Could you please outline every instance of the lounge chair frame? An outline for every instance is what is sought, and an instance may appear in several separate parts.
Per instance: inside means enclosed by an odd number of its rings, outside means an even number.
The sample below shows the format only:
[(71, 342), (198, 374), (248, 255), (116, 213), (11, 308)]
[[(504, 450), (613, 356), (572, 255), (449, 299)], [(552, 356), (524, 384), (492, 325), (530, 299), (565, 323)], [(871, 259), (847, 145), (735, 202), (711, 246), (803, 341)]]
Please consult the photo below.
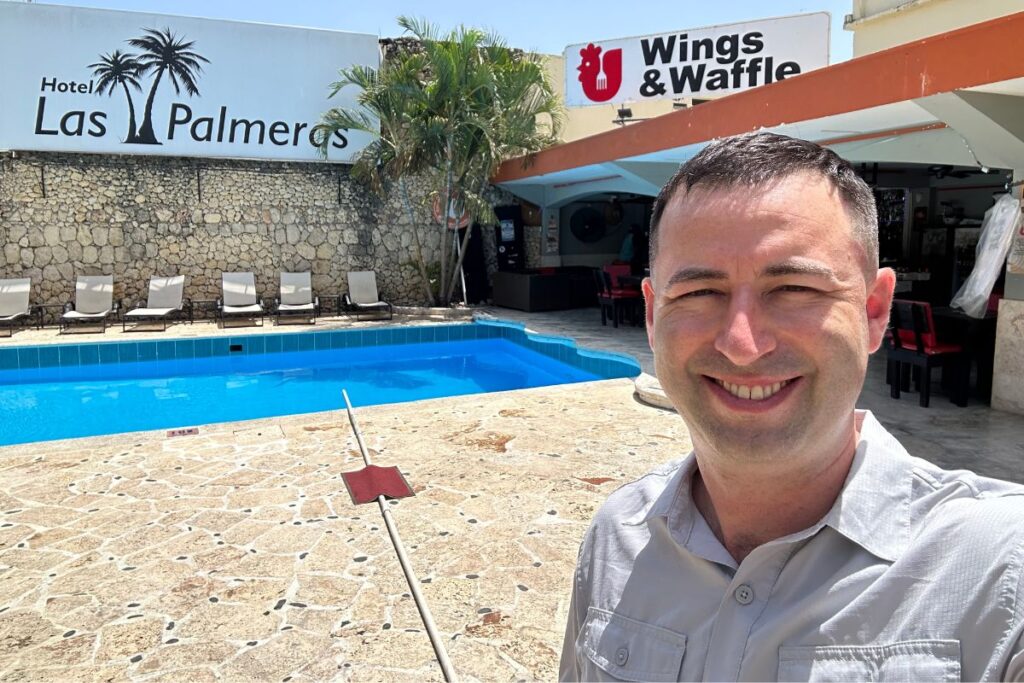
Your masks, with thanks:
[[(253, 321), (253, 327), (258, 316), (259, 326), (263, 326), (266, 313), (263, 303), (255, 292), (255, 278), (253, 272), (235, 272), (231, 273), (222, 273), (222, 295), (216, 301), (218, 326), (224, 329), (227, 319), (249, 319)], [(245, 285), (249, 284), (245, 280), (252, 280), (252, 304), (227, 304), (227, 294), (224, 289), (227, 282), (226, 276), (238, 276), (233, 278), (236, 282)], [(252, 306), (258, 307), (258, 312), (252, 310), (236, 311), (226, 310), (226, 307), (250, 307)], [(239, 298), (237, 292), (232, 298)]]
[[(128, 317), (126, 313), (141, 307), (142, 302), (137, 302), (136, 306), (129, 309), (126, 303), (124, 307), (125, 311), (121, 316), (122, 331), (166, 331), (169, 322), (186, 321), (190, 324), (194, 324), (194, 306), (191, 298), (183, 298), (182, 307), (164, 315), (139, 315)], [(161, 330), (139, 330), (140, 326), (149, 324), (155, 322), (162, 322)]]
[[(317, 318), (321, 316), (321, 309), (320, 298), (312, 292), (309, 282), (311, 278), (310, 273), (289, 273), (281, 272), (281, 290), (286, 286), (286, 280), (290, 280), (289, 285), (299, 285), (310, 292), (310, 301), (301, 303), (291, 303), (284, 299), (288, 298), (299, 299), (293, 291), (287, 298), (284, 291), (279, 292), (279, 296), (274, 298), (273, 316), (275, 325), (280, 325), (282, 317), (294, 319), (305, 319), (308, 324), (316, 324)], [(288, 308), (288, 306), (301, 306), (301, 308)]]
[(111, 301), (110, 308), (100, 313), (92, 314), (86, 314), (86, 317), (67, 317), (68, 312), (76, 311), (80, 288), (79, 283), (88, 280), (97, 280), (104, 276), (79, 276), (76, 281), (75, 300), (64, 304), (60, 318), (59, 327), (59, 334), (63, 334), (73, 327), (87, 327), (97, 325), (101, 326), (98, 333), (105, 333), (108, 322), (111, 316), (118, 317), (120, 312), (119, 302), (113, 300), (113, 285), (112, 278), (107, 278), (111, 287)]
[[(144, 315), (131, 315), (132, 312), (139, 309), (162, 308), (167, 307), (151, 306), (152, 301), (152, 291), (144, 302), (139, 300), (134, 307), (130, 307), (126, 304), (121, 319), (123, 332), (129, 331), (128, 325), (132, 323), (131, 331), (140, 331), (140, 326), (148, 325), (154, 322), (162, 322), (161, 331), (166, 331), (168, 322), (188, 320), (189, 324), (194, 324), (194, 307), (191, 299), (187, 297), (182, 297), (180, 306), (164, 314)], [(152, 287), (154, 280), (170, 280), (175, 278), (150, 278), (150, 289)], [(155, 329), (143, 331), (157, 331)]]
[(364, 284), (371, 286), (374, 294), (379, 300), (379, 292), (376, 286), (376, 280), (374, 271), (354, 271), (349, 273), (349, 291), (342, 296), (342, 307), (346, 312), (354, 314), (358, 321), (360, 313), (386, 312), (389, 320), (393, 319), (393, 306), (388, 302), (380, 301), (361, 303), (353, 301), (351, 294), (354, 282), (353, 276), (369, 278), (369, 282)]
[(12, 337), (15, 332), (26, 327), (33, 326), (37, 329), (42, 329), (42, 309), (38, 306), (30, 306), (29, 312), (17, 314), (11, 317), (0, 319), (0, 330), (6, 330), (7, 334), (0, 334), (0, 338)]
[[(30, 321), (34, 321), (37, 329), (41, 329), (42, 325), (42, 309), (39, 305), (34, 306), (29, 303), (25, 311), (18, 311), (8, 316), (0, 317), (0, 330), (7, 329), (7, 335), (0, 334), (0, 337), (11, 337), (19, 329), (26, 327)], [(30, 296), (31, 288), (31, 280), (27, 278), (17, 278), (6, 280), (0, 280), (0, 283), (17, 284), (27, 285), (27, 292)]]
[(97, 315), (89, 317), (66, 317), (62, 314), (75, 310), (75, 303), (71, 301), (65, 304), (60, 312), (60, 327), (59, 334), (65, 333), (73, 328), (86, 328), (98, 325), (100, 329), (95, 334), (102, 334), (106, 332), (106, 326), (110, 321), (112, 314), (116, 320), (121, 315), (121, 305), (116, 301), (111, 304), (111, 309), (102, 316)]

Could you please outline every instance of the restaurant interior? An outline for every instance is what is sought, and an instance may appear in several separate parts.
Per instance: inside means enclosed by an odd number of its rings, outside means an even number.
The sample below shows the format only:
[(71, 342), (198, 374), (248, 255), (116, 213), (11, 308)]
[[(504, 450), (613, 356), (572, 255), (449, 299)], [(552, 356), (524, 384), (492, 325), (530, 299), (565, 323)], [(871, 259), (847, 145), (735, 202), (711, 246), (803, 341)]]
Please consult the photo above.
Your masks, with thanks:
[[(1003, 292), (1003, 272), (996, 280), (983, 318), (971, 318), (949, 305), (975, 267), (977, 248), (985, 216), (998, 198), (1011, 192), (1012, 170), (941, 164), (877, 163), (856, 162), (858, 173), (873, 189), (878, 210), (880, 266), (893, 268), (897, 272), (896, 298), (928, 304), (926, 326), (933, 327), (934, 342), (969, 347), (975, 366), (966, 386), (950, 390), (954, 400), (962, 403), (964, 390), (984, 399), (990, 391), (998, 304)], [(521, 260), (499, 259), (492, 295), (495, 305), (531, 311), (593, 306), (599, 309), (603, 325), (644, 324), (640, 281), (649, 272), (648, 241), (653, 195), (625, 192), (598, 192), (577, 197), (557, 208), (557, 259), (548, 254), (548, 266), (527, 270)], [(541, 211), (523, 199), (516, 219), (541, 228)], [(895, 391), (908, 390), (911, 380), (920, 394), (920, 373), (906, 363)], [(911, 320), (903, 321), (908, 328), (901, 338), (909, 348), (915, 343)], [(945, 373), (943, 381), (947, 388), (956, 374)]]

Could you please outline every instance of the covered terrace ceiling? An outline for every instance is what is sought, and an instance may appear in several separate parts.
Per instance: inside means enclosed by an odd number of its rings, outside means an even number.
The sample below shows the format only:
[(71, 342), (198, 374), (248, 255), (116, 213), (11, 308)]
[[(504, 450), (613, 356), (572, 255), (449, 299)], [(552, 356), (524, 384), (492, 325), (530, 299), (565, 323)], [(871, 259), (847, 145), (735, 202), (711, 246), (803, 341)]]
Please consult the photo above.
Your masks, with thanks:
[(1024, 33), (1024, 11), (882, 51), (782, 81), (582, 139), (551, 147), (527, 159), (513, 159), (502, 165), (492, 181), (516, 195), (543, 207), (553, 208), (583, 196), (610, 191), (654, 195), (680, 164), (695, 155), (712, 139), (763, 129), (825, 144), (853, 163), (872, 162), (935, 164), (1011, 169), (1024, 178), (1024, 62), (1012, 47)]

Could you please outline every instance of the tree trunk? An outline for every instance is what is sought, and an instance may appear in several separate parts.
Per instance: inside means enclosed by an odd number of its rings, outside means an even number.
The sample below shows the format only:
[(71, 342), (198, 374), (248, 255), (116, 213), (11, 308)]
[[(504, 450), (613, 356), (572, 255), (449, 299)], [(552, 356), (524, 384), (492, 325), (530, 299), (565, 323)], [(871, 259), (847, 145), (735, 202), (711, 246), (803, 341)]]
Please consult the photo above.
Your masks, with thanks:
[(162, 144), (156, 138), (152, 126), (152, 110), (157, 89), (163, 73), (164, 69), (160, 68), (157, 72), (157, 74), (146, 102), (144, 113), (144, 120), (138, 135), (138, 142), (146, 144)]
[(404, 177), (399, 179), (399, 185), (406, 209), (409, 215), (410, 225), (413, 235), (415, 251), (415, 262), (421, 277), (427, 297), (427, 301), (430, 306), (435, 305), (436, 301), (432, 290), (422, 252), (422, 244), (418, 231), (415, 216), (408, 193), (408, 189)]
[(121, 85), (122, 85), (128, 101), (129, 113), (130, 120), (128, 133), (125, 142), (128, 143), (135, 143), (137, 140), (134, 105), (129, 91), (126, 84), (122, 81)]
[(452, 175), (451, 142), (449, 139), (448, 146), (445, 193), (444, 197), (443, 212), (441, 219), (441, 232), (442, 230), (440, 257), (441, 261), (441, 275), (439, 292), (441, 296), (440, 305), (448, 306), (449, 299), (444, 295), (448, 288), (448, 272), (449, 258), (447, 246), (448, 242), (448, 231), (447, 220), (450, 209), (452, 188)]
[[(458, 280), (454, 277), (454, 273), (458, 272), (462, 265), (472, 230), (472, 225), (467, 225), (466, 234), (463, 238), (458, 258), (453, 270), (453, 275), (446, 299), (450, 302), (454, 292)], [(468, 301), (468, 294), (463, 290), (463, 296), (464, 302)]]
[[(453, 272), (459, 272), (463, 263), (467, 247), (471, 235), (472, 227), (472, 222), (467, 227), (467, 231), (465, 236), (462, 241), (458, 259)], [(449, 288), (447, 299), (450, 300), (454, 293), (455, 286), (454, 275), (453, 280)], [(486, 176), (480, 182), (479, 194), (483, 195), (483, 190), (486, 184)], [(463, 286), (463, 297), (464, 303), (468, 303), (468, 294)]]

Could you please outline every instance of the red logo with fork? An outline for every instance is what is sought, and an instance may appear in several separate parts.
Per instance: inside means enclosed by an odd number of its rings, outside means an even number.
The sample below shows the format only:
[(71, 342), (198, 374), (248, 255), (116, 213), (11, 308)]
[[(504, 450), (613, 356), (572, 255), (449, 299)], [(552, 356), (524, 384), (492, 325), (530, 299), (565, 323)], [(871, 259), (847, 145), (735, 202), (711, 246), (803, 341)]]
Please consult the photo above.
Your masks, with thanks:
[(611, 100), (617, 93), (622, 83), (622, 48), (610, 49), (602, 55), (603, 48), (592, 43), (580, 50), (581, 62), (577, 69), (580, 73), (578, 78), (582, 85), (583, 92), (588, 99), (595, 102), (605, 102)]

